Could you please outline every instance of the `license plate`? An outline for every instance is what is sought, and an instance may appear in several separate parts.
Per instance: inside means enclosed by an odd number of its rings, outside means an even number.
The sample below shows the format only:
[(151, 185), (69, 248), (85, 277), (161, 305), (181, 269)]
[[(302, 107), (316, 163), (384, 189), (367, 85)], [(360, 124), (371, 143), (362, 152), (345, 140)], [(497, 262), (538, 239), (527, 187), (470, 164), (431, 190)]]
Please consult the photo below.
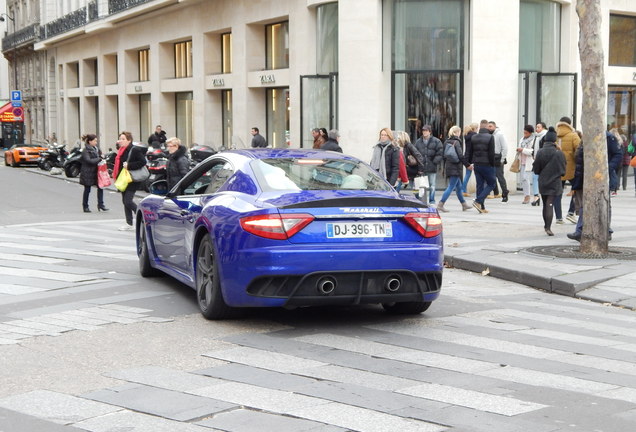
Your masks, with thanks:
[(390, 222), (343, 222), (341, 223), (327, 223), (327, 238), (385, 238), (392, 237), (392, 226)]

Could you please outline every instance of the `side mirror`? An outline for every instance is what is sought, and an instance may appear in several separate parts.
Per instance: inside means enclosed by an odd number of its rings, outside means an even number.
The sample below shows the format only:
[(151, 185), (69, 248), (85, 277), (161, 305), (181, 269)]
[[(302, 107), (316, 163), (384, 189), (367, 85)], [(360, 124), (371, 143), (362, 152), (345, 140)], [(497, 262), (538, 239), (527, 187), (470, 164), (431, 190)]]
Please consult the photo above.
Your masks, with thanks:
[(149, 187), (149, 191), (151, 194), (160, 195), (165, 195), (169, 192), (167, 180), (160, 180), (153, 182)]

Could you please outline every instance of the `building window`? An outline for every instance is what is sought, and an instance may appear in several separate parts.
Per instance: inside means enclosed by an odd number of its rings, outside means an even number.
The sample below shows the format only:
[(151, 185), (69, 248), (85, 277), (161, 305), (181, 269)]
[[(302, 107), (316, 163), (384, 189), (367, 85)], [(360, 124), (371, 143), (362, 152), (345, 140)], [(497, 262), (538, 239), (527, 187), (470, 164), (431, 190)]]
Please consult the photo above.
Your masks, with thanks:
[(225, 33), (221, 35), (221, 45), (222, 67), (222, 73), (232, 73), (232, 33)]
[(326, 74), (338, 71), (338, 3), (331, 3), (317, 7), (317, 56), (316, 61), (318, 74)]
[(190, 147), (193, 141), (193, 93), (190, 92), (175, 93), (176, 119), (176, 136), (180, 138), (183, 144)]
[(289, 67), (289, 43), (288, 22), (283, 22), (266, 26), (266, 69), (283, 69)]
[(609, 53), (609, 66), (636, 66), (636, 17), (632, 16), (610, 15), (610, 30)]
[(267, 101), (267, 141), (268, 145), (274, 148), (287, 148), (289, 144), (290, 104), (289, 88), (273, 88), (266, 89)]
[(419, 1), (405, 0), (393, 0), (392, 48), (393, 70), (454, 70), (463, 68), (464, 25), (465, 5), (464, 0), (423, 0)]
[(222, 135), (223, 145), (227, 148), (231, 148), (231, 141), (233, 133), (233, 118), (232, 114), (233, 110), (232, 105), (232, 90), (222, 90)]
[(151, 120), (151, 94), (140, 94), (139, 97), (139, 108), (140, 130), (140, 141), (143, 141), (144, 137), (150, 136), (153, 132), (153, 128)]
[(149, 81), (149, 49), (138, 50), (138, 81)]
[(559, 68), (561, 5), (553, 2), (545, 1), (522, 0), (520, 4), (519, 47), (519, 71), (559, 72)]
[(186, 42), (175, 43), (174, 46), (175, 70), (175, 78), (183, 78), (192, 76), (192, 41), (184, 41)]

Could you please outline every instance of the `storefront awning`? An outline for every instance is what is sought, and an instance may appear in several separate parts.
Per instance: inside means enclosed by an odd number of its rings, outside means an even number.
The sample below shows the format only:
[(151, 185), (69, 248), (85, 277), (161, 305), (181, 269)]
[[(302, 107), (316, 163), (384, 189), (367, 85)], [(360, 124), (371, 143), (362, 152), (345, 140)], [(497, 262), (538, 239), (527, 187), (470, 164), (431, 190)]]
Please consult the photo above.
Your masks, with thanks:
[(0, 122), (23, 122), (23, 107), (13, 107), (11, 102), (9, 102), (0, 107)]

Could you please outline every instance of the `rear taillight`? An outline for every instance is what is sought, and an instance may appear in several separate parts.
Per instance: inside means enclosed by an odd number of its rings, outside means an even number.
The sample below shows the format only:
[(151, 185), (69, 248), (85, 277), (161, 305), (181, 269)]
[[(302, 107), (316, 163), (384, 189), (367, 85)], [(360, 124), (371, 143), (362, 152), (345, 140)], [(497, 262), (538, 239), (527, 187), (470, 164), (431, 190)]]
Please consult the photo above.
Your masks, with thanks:
[(271, 239), (278, 239), (282, 240), (290, 238), (314, 220), (314, 216), (307, 214), (267, 214), (265, 215), (251, 216), (240, 219), (241, 226), (245, 231), (258, 236)]
[(434, 237), (442, 233), (442, 223), (441, 219), (437, 213), (409, 213), (404, 216), (404, 220), (421, 235), (426, 238)]

